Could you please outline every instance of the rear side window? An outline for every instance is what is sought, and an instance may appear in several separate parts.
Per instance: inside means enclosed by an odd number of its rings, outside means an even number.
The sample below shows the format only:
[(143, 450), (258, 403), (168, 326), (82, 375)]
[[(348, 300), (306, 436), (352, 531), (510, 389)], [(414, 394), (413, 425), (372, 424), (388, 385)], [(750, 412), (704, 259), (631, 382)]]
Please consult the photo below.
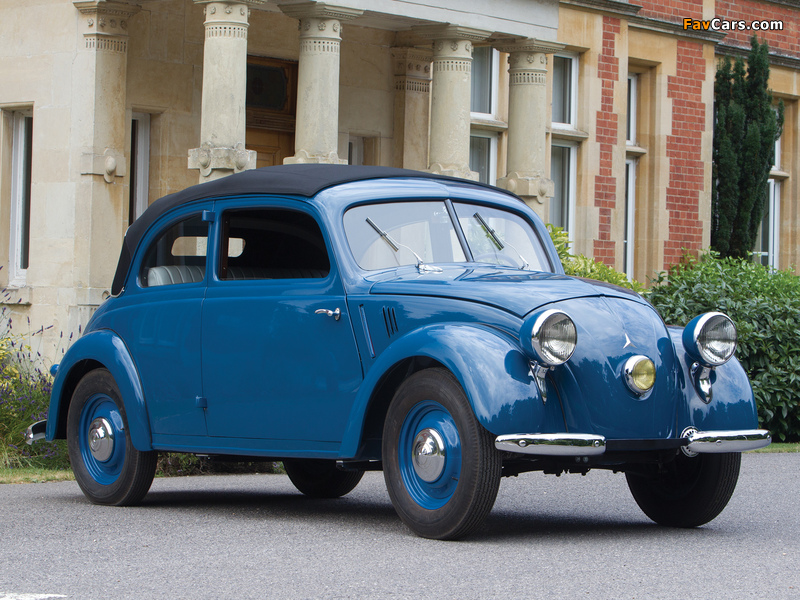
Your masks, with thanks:
[(279, 209), (249, 209), (245, 210), (230, 210), (223, 213), (219, 268), (218, 278), (222, 280), (281, 279), (317, 279), (327, 277), (330, 271), (330, 263), (324, 239), (316, 220), (308, 214), (296, 211)]
[(150, 287), (201, 282), (205, 276), (209, 224), (202, 221), (201, 215), (195, 215), (171, 226), (152, 243), (147, 250), (140, 273), (140, 282), (143, 287)]

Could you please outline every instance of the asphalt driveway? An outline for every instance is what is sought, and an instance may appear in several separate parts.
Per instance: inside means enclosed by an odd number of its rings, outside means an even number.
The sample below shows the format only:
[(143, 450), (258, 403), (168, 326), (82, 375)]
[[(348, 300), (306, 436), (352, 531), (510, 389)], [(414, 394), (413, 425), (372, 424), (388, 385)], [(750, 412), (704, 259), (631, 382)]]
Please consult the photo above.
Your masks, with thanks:
[(800, 454), (746, 454), (738, 487), (725, 512), (710, 524), (690, 531), (656, 527), (641, 513), (628, 492), (624, 476), (601, 471), (557, 477), (533, 473), (503, 480), (493, 512), (477, 534), (459, 543), (424, 540), (410, 534), (394, 513), (380, 473), (369, 473), (351, 494), (340, 500), (310, 500), (298, 494), (284, 475), (255, 475), (157, 479), (141, 507), (117, 508), (89, 505), (74, 482), (0, 486), (0, 600), (34, 600), (59, 597), (74, 599), (369, 598), (471, 599), (476, 598), (667, 598), (768, 598), (776, 600), (800, 598)]

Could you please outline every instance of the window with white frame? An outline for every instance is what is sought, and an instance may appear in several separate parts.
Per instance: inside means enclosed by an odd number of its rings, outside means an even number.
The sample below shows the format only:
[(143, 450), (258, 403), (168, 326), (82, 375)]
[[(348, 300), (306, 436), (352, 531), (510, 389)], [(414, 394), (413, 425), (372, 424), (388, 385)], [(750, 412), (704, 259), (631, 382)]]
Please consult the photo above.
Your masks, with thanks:
[[(493, 122), (497, 121), (498, 103), (499, 52), (490, 47), (474, 47), (471, 74), (471, 117), (473, 121)], [(495, 185), (497, 177), (497, 151), (498, 135), (496, 131), (474, 127), (471, 129), (469, 163), (470, 169), (478, 173), (479, 181)]]
[(549, 220), (552, 225), (563, 228), (569, 235), (569, 239), (573, 241), (577, 172), (576, 168), (577, 156), (577, 144), (556, 140), (551, 145), (551, 178), (554, 183), (554, 196), (551, 198)]
[(150, 145), (150, 115), (145, 113), (133, 113), (131, 122), (130, 177), (129, 206), (129, 225), (141, 215), (149, 204), (149, 167)]
[(9, 286), (25, 286), (29, 264), (30, 246), (31, 183), (33, 118), (31, 111), (17, 111), (12, 114), (11, 183), (11, 200), (10, 221), (11, 225), (9, 253)]
[(774, 268), (779, 268), (779, 237), (780, 215), (780, 202), (781, 182), (775, 179), (769, 179), (768, 195), (761, 224), (758, 230), (755, 247), (753, 254), (754, 260), (762, 265)]
[(555, 54), (552, 60), (553, 67), (552, 72), (552, 115), (551, 120), (553, 128), (577, 128), (578, 63), (578, 56), (573, 54)]
[(624, 217), (623, 252), (623, 271), (627, 276), (629, 280), (633, 280), (635, 241), (635, 234), (636, 196), (635, 191), (637, 159), (627, 159), (625, 166), (625, 198)]
[[(769, 178), (768, 196), (765, 203), (764, 212), (757, 234), (753, 257), (754, 261), (771, 268), (779, 268), (780, 228), (781, 181), (774, 177)], [(780, 171), (781, 157), (781, 138), (775, 142), (773, 171)]]
[(471, 112), (474, 117), (483, 117), (494, 118), (497, 113), (499, 60), (499, 52), (490, 47), (474, 47), (471, 70)]

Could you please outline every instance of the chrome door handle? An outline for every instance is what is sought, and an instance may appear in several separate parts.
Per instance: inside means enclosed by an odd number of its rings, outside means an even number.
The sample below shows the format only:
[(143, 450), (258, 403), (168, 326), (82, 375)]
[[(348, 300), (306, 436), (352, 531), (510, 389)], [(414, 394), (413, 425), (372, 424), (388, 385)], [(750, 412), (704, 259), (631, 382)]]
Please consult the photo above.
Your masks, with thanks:
[(341, 313), (340, 309), (338, 307), (334, 310), (324, 309), (317, 309), (314, 314), (324, 314), (330, 317), (334, 317), (334, 319), (338, 321), (340, 319)]

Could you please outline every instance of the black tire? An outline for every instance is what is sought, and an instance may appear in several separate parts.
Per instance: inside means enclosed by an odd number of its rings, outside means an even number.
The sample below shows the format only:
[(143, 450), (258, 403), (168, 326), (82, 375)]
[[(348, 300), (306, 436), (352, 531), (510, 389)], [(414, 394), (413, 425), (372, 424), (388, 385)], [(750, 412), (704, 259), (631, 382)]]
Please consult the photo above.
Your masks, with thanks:
[[(493, 507), (499, 487), (501, 472), (501, 454), (494, 448), (493, 437), (477, 422), (470, 405), (459, 383), (449, 371), (437, 368), (417, 372), (401, 384), (390, 405), (384, 426), (382, 445), (384, 477), (391, 500), (402, 521), (416, 534), (427, 538), (449, 540), (465, 537), (479, 527)], [(445, 450), (435, 458), (435, 467), (431, 467), (429, 451), (440, 446)]]
[(691, 458), (680, 453), (674, 461), (665, 465), (661, 472), (654, 466), (649, 473), (639, 474), (631, 472), (626, 474), (628, 485), (637, 504), (648, 517), (660, 525), (687, 528), (695, 527), (708, 523), (720, 514), (732, 496), (738, 479), (741, 461), (741, 453), (703, 454)]
[[(138, 504), (148, 492), (154, 477), (157, 460), (157, 451), (139, 451), (133, 445), (130, 438), (127, 418), (119, 389), (112, 375), (106, 369), (98, 369), (90, 372), (81, 379), (73, 394), (69, 409), (67, 423), (67, 437), (70, 462), (78, 484), (88, 499), (94, 504), (125, 506)], [(93, 450), (90, 440), (90, 432), (94, 423), (99, 423), (104, 438), (98, 445), (102, 448)], [(108, 458), (104, 457), (103, 452), (109, 453)]]
[(363, 477), (363, 471), (347, 471), (338, 469), (335, 462), (331, 460), (297, 459), (288, 459), (283, 461), (284, 468), (294, 486), (303, 494), (315, 498), (337, 498), (345, 495), (354, 489)]

